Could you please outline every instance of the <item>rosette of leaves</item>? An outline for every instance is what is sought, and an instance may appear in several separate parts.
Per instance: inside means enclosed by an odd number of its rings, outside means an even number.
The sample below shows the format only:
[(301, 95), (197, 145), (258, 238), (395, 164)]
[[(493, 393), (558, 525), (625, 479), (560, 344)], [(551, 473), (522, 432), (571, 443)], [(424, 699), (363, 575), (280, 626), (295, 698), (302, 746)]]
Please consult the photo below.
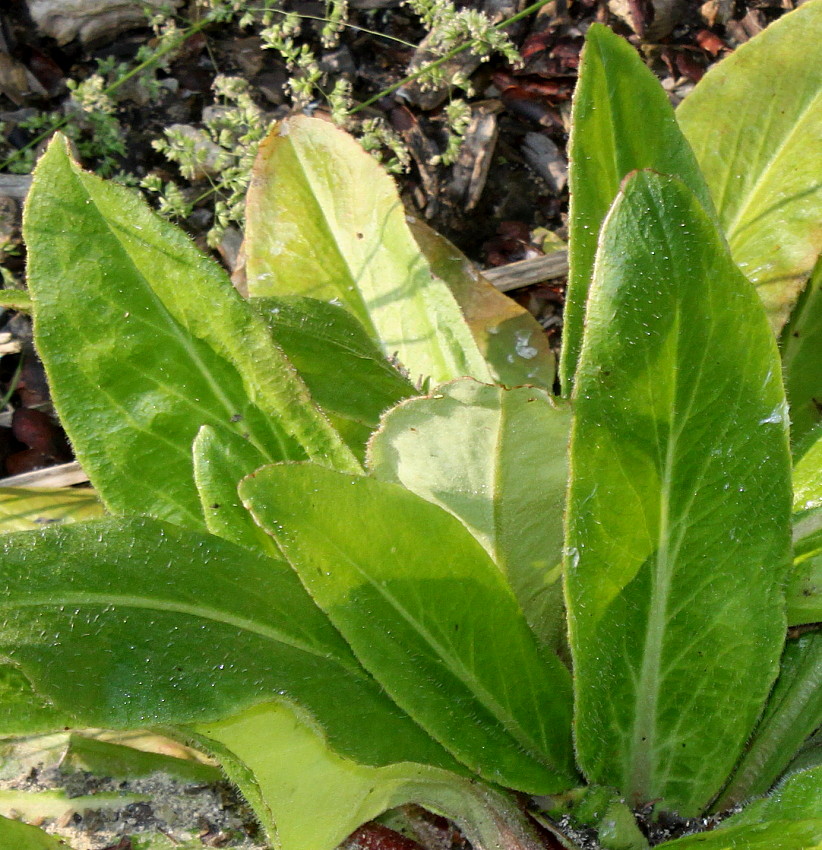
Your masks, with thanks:
[[(454, 819), (477, 848), (574, 847), (576, 829), (608, 848), (648, 848), (674, 820), (697, 831), (663, 846), (806, 848), (822, 843), (820, 520), (822, 508), (822, 447), (812, 405), (820, 379), (819, 272), (807, 282), (820, 249), (819, 95), (822, 2), (810, 0), (710, 72), (675, 116), (662, 90), (629, 45), (600, 25), (588, 33), (574, 109), (568, 334), (561, 372), (564, 397), (553, 397), (554, 363), (533, 319), (482, 280), (452, 246), (406, 216), (391, 180), (346, 134), (321, 121), (296, 117), (279, 126), (261, 147), (248, 200), (247, 299), (172, 226), (154, 216), (131, 192), (82, 171), (58, 138), (37, 167), (25, 219), (37, 343), (61, 418), (108, 516), (7, 535), (3, 542), (2, 731), (20, 735), (63, 727), (155, 728), (203, 747), (242, 789), (273, 845), (289, 850), (330, 850), (366, 820), (411, 801)], [(701, 817), (749, 803), (710, 832), (698, 832)], [(779, 109), (742, 110), (764, 96), (781, 98)], [(802, 424), (791, 455), (790, 417)]]

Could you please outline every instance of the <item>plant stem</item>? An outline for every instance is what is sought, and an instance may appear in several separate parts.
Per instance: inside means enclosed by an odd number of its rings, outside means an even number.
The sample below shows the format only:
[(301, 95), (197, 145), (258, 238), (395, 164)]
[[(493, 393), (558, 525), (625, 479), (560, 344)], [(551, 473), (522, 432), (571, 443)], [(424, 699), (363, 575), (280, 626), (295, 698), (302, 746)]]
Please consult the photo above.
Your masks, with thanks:
[[(190, 37), (200, 31), (211, 22), (207, 17), (180, 32), (178, 38), (174, 39), (162, 48), (106, 87), (102, 92), (106, 96), (110, 95), (132, 78), (161, 59), (166, 55), (178, 47)], [(22, 147), (18, 149), (0, 164), (0, 172), (6, 168), (28, 150), (34, 147), (67, 124), (70, 116), (64, 116), (55, 125), (41, 133)]]
[(4, 409), (9, 402), (12, 396), (17, 389), (20, 377), (22, 373), (25, 358), (25, 354), (21, 352), (18, 362), (13, 375), (6, 392), (0, 401), (0, 410)]
[(521, 808), (513, 796), (476, 783), (468, 794), (461, 790), (452, 802), (449, 798), (449, 788), (428, 789), (424, 786), (419, 787), (415, 800), (420, 805), (455, 822), (475, 850), (546, 850), (547, 846), (536, 825)]
[(765, 794), (782, 773), (808, 736), (813, 733), (822, 709), (822, 633), (813, 631), (787, 643), (783, 656), (780, 675), (775, 684), (759, 725), (729, 784), (713, 807), (712, 811), (722, 811), (753, 796)]
[[(413, 73), (406, 76), (398, 82), (387, 87), (350, 110), (348, 114), (353, 115), (366, 108), (402, 87), (446, 63), (458, 55), (474, 46), (474, 41), (469, 41), (452, 49), (439, 58), (423, 66)], [(493, 26), (493, 30), (500, 30), (534, 13), (550, 0), (538, 0), (516, 14)]]

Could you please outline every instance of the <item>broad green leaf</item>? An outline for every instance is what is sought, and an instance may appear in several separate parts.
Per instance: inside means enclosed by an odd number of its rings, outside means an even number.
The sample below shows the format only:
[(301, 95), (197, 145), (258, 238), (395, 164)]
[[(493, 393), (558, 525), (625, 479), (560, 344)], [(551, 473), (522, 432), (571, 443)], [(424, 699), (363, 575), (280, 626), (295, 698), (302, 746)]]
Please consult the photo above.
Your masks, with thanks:
[(577, 701), (576, 738), (578, 761), (591, 782), (617, 787), (633, 805), (653, 801), (684, 816), (696, 815), (720, 789), (745, 744), (776, 675), (785, 631), (783, 583), (790, 556), (790, 466), (786, 406), (775, 341), (756, 293), (731, 261), (725, 246), (696, 197), (677, 179), (642, 171), (628, 181), (603, 227), (575, 388), (567, 533), (566, 592)]
[(221, 269), (201, 255), (183, 233), (155, 215), (133, 191), (84, 172), (69, 157), (64, 139), (54, 140), (36, 169), (23, 223), (29, 254), (29, 284), (35, 306), (35, 341), (48, 373), (52, 393), (78, 457), (105, 505), (115, 513), (141, 513), (202, 527), (203, 520), (192, 474), (191, 444), (201, 425), (245, 434), (269, 460), (309, 456), (351, 471), (357, 463), (322, 414), (311, 403), (304, 386), (272, 341), (263, 322), (238, 295)]
[(494, 381), (507, 386), (534, 385), (551, 390), (554, 384), (556, 359), (542, 328), (530, 313), (487, 281), (457, 248), (421, 221), (409, 218), (408, 224), (419, 246), (431, 266), (432, 272), (447, 284), (459, 305), (477, 344), (489, 367)]
[[(440, 769), (413, 763), (369, 767), (333, 754), (311, 723), (287, 705), (265, 704), (223, 721), (197, 725), (194, 730), (206, 739), (203, 743), (208, 750), (215, 741), (240, 761), (246, 772), (238, 772), (236, 763), (229, 772), (240, 779), (242, 791), (249, 773), (256, 786), (251, 796), (256, 797), (272, 842), (281, 850), (333, 850), (356, 828), (389, 809), (410, 803), (422, 804), (457, 821), (470, 839), (479, 834), (486, 842), (475, 846), (502, 847), (506, 823), (495, 822), (488, 803), (500, 797), (476, 782)], [(225, 759), (226, 751), (218, 750), (214, 754)]]
[(403, 399), (418, 394), (413, 385), (390, 365), (353, 315), (341, 306), (311, 298), (255, 298), (251, 302), (266, 321), (274, 339), (283, 350), (308, 387), (314, 400), (330, 418), (358, 457), (363, 455), (366, 441), (378, 424), (382, 413)]
[(784, 380), (791, 411), (791, 436), (794, 444), (799, 444), (822, 420), (822, 354), (822, 260), (820, 260), (784, 330), (781, 342)]
[(24, 488), (0, 488), (0, 533), (38, 529), (47, 525), (74, 522), (103, 515), (103, 509), (94, 491), (87, 489), (63, 488), (46, 489)]
[(763, 715), (746, 752), (736, 769), (729, 785), (724, 791), (715, 807), (721, 811), (754, 796), (765, 794), (786, 768), (809, 735), (822, 724), (822, 632), (803, 635), (786, 643), (779, 676), (767, 704)]
[(201, 428), (192, 446), (194, 476), (206, 524), (210, 533), (281, 561), (279, 552), (271, 537), (258, 526), (241, 502), (237, 490), (240, 480), (265, 464), (267, 459), (247, 439), (226, 430), (217, 430), (207, 425)]
[(822, 766), (795, 774), (782, 783), (768, 796), (750, 803), (741, 811), (722, 822), (713, 832), (664, 843), (660, 847), (682, 848), (703, 847), (712, 850), (747, 848), (754, 850), (811, 850), (822, 847)]
[(822, 427), (817, 427), (807, 436), (800, 457), (795, 461), (793, 473), (794, 511), (805, 511), (822, 507)]
[[(0, 653), (18, 664), (35, 689), (48, 697), (78, 725), (123, 728), (219, 719), (278, 693), (302, 705), (325, 731), (333, 747), (366, 763), (381, 764), (411, 759), (451, 767), (456, 764), (390, 701), (356, 661), (346, 644), (306, 593), (293, 571), (283, 564), (218, 538), (147, 519), (109, 519), (5, 536), (0, 543), (3, 568), (0, 626)], [(12, 732), (25, 729), (30, 718), (22, 711)]]
[(818, 178), (822, 147), (822, 1), (811, 0), (774, 23), (712, 68), (677, 109), (677, 118), (696, 155), (710, 190), (735, 262), (758, 288), (774, 329), (779, 332), (822, 249), (822, 181)]
[(378, 478), (397, 483), (445, 509), (462, 521), (504, 572), (534, 633), (548, 646), (557, 649), (565, 638), (561, 575), (564, 506), (567, 481), (567, 446), (571, 409), (559, 405), (542, 390), (530, 388), (507, 389), (479, 384), (468, 379), (441, 386), (428, 398), (411, 399), (389, 412), (369, 445), (369, 466)]
[(68, 723), (68, 714), (60, 711), (44, 697), (34, 690), (30, 681), (18, 667), (8, 663), (1, 663), (0, 668), (0, 735), (19, 734), (35, 734), (65, 727)]
[(70, 850), (69, 846), (62, 840), (49, 835), (38, 828), (10, 819), (0, 816), (0, 846), (12, 850)]
[(326, 121), (298, 116), (279, 123), (261, 145), (247, 199), (246, 255), (249, 293), (253, 296), (303, 295), (343, 304), (355, 315), (388, 357), (397, 357), (415, 382), (429, 378), (436, 384), (464, 375), (489, 380), (489, 371), (446, 284), (435, 278), (410, 233), (396, 185), (380, 165), (352, 138)]
[(685, 182), (708, 211), (712, 210), (711, 200), (691, 149), (680, 131), (666, 93), (630, 44), (603, 25), (593, 24), (587, 32), (573, 104), (569, 180), (571, 196), (569, 216), (569, 273), (567, 298), (564, 313), (563, 345), (560, 357), (560, 377), (563, 395), (570, 395), (582, 344), (585, 307), (594, 267), (594, 260), (600, 228), (625, 176), (637, 169), (650, 169), (677, 176)]
[(445, 747), (484, 778), (524, 791), (545, 793), (574, 784), (570, 739), (570, 683), (567, 671), (553, 655), (542, 657), (506, 582), (483, 548), (456, 518), (399, 486), (369, 478), (336, 473), (313, 464), (286, 464), (266, 467), (241, 483), (239, 493), (256, 518), (276, 539), (314, 598), (347, 640), (362, 663), (385, 688), (393, 699)]

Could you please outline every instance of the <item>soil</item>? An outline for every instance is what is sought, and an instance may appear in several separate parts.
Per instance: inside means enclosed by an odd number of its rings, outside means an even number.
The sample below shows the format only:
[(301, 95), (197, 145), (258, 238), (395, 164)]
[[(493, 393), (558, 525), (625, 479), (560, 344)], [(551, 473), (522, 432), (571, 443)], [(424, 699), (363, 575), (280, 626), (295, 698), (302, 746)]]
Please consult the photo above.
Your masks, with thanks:
[[(152, 850), (151, 841), (160, 850), (177, 846), (231, 848), (239, 850), (262, 850), (266, 845), (260, 841), (252, 816), (230, 784), (186, 784), (162, 774), (140, 779), (116, 780), (101, 778), (88, 772), (64, 773), (57, 767), (42, 769), (35, 768), (11, 781), (0, 783), (0, 789), (40, 793), (62, 788), (68, 798), (65, 810), (59, 817), (45, 819), (38, 825), (65, 840), (72, 850), (136, 850), (140, 847)], [(121, 795), (123, 804), (97, 808), (85, 798), (109, 794)], [(72, 799), (84, 799), (82, 806), (72, 807)], [(146, 799), (129, 801), (134, 796)]]
[[(793, 0), (710, 0), (706, 3), (662, 0), (554, 0), (510, 30), (525, 60), (521, 68), (512, 68), (497, 58), (473, 73), (473, 122), (455, 166), (431, 165), (444, 142), (444, 106), (408, 86), (372, 104), (366, 114), (384, 118), (409, 146), (413, 163), (398, 179), (407, 207), (457, 244), (478, 265), (491, 268), (541, 254), (549, 242), (565, 238), (567, 209), (567, 138), (570, 102), (585, 29), (595, 20), (607, 23), (637, 46), (675, 103), (685, 95), (709, 67), (796, 4)], [(151, 102), (137, 89), (119, 98), (117, 116), (124, 130), (124, 154), (117, 156), (117, 167), (139, 179), (150, 172), (180, 180), (180, 174), (150, 144), (171, 124), (201, 125), (204, 110), (213, 104), (211, 86), (217, 73), (241, 76), (248, 80), (253, 98), (271, 120), (284, 117), (290, 110), (284, 87), (289, 72), (254, 30), (217, 24), (187, 39), (160, 74), (164, 95)], [(65, 108), (69, 81), (86, 78), (103, 58), (133, 62), (139, 48), (153, 38), (150, 30), (132, 23), (68, 38), (48, 34), (32, 19), (32, 6), (45, 0), (3, 0), (0, 17), (0, 161), (27, 146), (37, 134), (20, 126), (24, 118)], [(87, 773), (69, 780), (83, 793), (111, 790), (148, 795), (152, 802), (130, 804), (117, 811), (76, 813), (59, 828), (75, 850), (129, 850), (138, 846), (131, 837), (148, 831), (215, 847), (256, 847), (253, 825), (241, 803), (223, 786), (184, 786), (164, 778), (105, 783)], [(32, 346), (29, 319), (12, 311), (0, 311), (0, 397), (0, 478), (70, 460), (70, 448), (52, 413), (44, 374)], [(323, 53), (316, 35), (309, 35), (328, 74), (327, 86), (345, 74), (352, 80), (358, 103), (404, 78), (415, 51), (357, 29), (349, 29), (335, 49)], [(22, 280), (25, 259), (18, 226), (27, 177), (0, 171), (0, 242), (7, 244), (4, 259), (8, 287)], [(350, 23), (415, 44), (426, 35), (416, 18), (394, 0), (351, 0)], [(563, 294), (562, 280), (532, 285), (513, 294), (538, 317), (555, 346), (559, 344)], [(66, 775), (55, 768), (30, 771), (2, 785), (7, 789), (66, 787)], [(351, 847), (397, 850), (421, 845), (370, 827), (353, 838)], [(214, 214), (203, 202), (183, 224), (201, 245)], [(217, 252), (230, 271), (235, 267), (240, 233), (231, 229)], [(290, 5), (303, 13), (322, 15), (324, 4), (307, 0)], [(457, 847), (461, 838), (440, 825), (440, 844)], [(189, 193), (196, 197), (209, 182), (204, 178), (187, 183)], [(494, 12), (506, 4), (494, 0), (468, 4)], [(317, 102), (310, 109), (322, 114), (325, 105)], [(195, 15), (185, 5), (177, 13)]]

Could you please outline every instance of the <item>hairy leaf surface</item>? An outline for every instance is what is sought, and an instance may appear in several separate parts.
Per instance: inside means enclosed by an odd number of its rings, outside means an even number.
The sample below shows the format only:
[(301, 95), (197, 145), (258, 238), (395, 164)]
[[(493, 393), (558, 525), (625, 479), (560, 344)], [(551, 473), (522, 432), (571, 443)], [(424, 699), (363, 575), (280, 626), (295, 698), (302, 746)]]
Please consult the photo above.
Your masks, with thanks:
[(446, 284), (431, 275), (431, 269), (409, 231), (400, 197), (391, 178), (355, 140), (326, 121), (299, 116), (278, 124), (260, 147), (247, 200), (246, 250), (249, 294), (253, 296), (302, 295), (345, 304), (379, 344), (385, 356), (397, 356), (415, 382), (430, 377), (435, 384), (466, 375), (488, 380), (489, 371)]
[(63, 728), (69, 724), (69, 714), (60, 711), (43, 696), (35, 692), (30, 681), (18, 667), (9, 663), (1, 663), (0, 668), (0, 735), (21, 734), (34, 734)]
[(801, 820), (773, 820), (763, 823), (751, 825), (743, 825), (715, 830), (711, 833), (694, 835), (657, 845), (660, 850), (722, 850), (782, 850), (820, 850), (822, 846), (822, 818), (809, 818)]
[(203, 520), (192, 474), (191, 444), (202, 424), (247, 435), (269, 460), (309, 456), (353, 471), (357, 462), (320, 412), (313, 406), (302, 382), (272, 342), (263, 322), (235, 291), (222, 269), (201, 255), (181, 231), (155, 215), (134, 192), (85, 172), (68, 157), (65, 140), (57, 138), (37, 166), (24, 220), (24, 232), (30, 255), (29, 284), (35, 306), (35, 341), (48, 373), (52, 393), (78, 457), (106, 506), (117, 513), (144, 513), (202, 528)]
[(779, 331), (822, 250), (822, 185), (819, 170), (822, 152), (822, 2), (813, 0), (779, 19), (710, 70), (677, 109), (677, 118), (694, 150), (711, 191), (721, 224), (735, 261), (757, 287), (775, 330)]
[(729, 818), (726, 823), (728, 827), (746, 824), (754, 824), (771, 820), (802, 820), (810, 818), (818, 818), (822, 821), (822, 766), (796, 773), (777, 786), (771, 794), (749, 804), (740, 812)]
[(822, 633), (809, 633), (786, 642), (778, 679), (767, 703), (765, 711), (745, 754), (715, 808), (723, 810), (754, 796), (765, 794), (784, 771), (807, 737), (822, 725)]
[[(277, 694), (300, 703), (325, 731), (332, 746), (366, 763), (382, 764), (409, 759), (456, 767), (448, 755), (390, 701), (357, 662), (344, 641), (306, 593), (293, 571), (285, 565), (218, 538), (147, 519), (109, 519), (5, 536), (2, 541), (3, 575), (0, 624), (0, 652), (19, 665), (32, 684), (79, 724), (109, 728), (143, 728), (148, 725), (218, 719)], [(25, 713), (17, 719), (24, 730), (27, 720)]]
[(569, 787), (574, 782), (570, 741), (570, 685), (568, 671), (553, 656), (542, 657), (508, 586), (483, 548), (456, 518), (398, 485), (335, 473), (313, 464), (286, 464), (266, 467), (241, 483), (240, 494), (262, 526), (271, 532), (317, 602), (349, 642), (362, 663), (380, 681), (394, 700), (448, 749), (484, 778), (521, 790), (543, 792)]
[(571, 409), (557, 403), (543, 391), (532, 388), (505, 389), (463, 380), (439, 387), (431, 397), (408, 400), (388, 413), (369, 446), (369, 465), (376, 477), (399, 484), (449, 511), (463, 522), (505, 574), (533, 631), (548, 646), (556, 650), (563, 642), (564, 621), (561, 579), (564, 504), (567, 481), (567, 447)]
[(822, 845), (822, 768), (818, 767), (797, 773), (782, 783), (768, 796), (750, 803), (741, 811), (726, 819), (712, 832), (663, 843), (658, 847), (673, 850), (696, 848), (710, 850), (736, 850), (742, 848), (753, 850), (818, 850)]
[(566, 570), (570, 631), (577, 700), (576, 739), (579, 762), (591, 781), (619, 788), (633, 804), (654, 801), (683, 815), (695, 814), (720, 790), (758, 717), (777, 671), (785, 630), (783, 583), (790, 556), (790, 467), (786, 406), (775, 341), (756, 293), (734, 265), (720, 236), (693, 194), (679, 180), (641, 171), (627, 182), (602, 231), (574, 399), (576, 417), (572, 433)]
[(211, 533), (237, 544), (281, 560), (279, 552), (271, 537), (258, 526), (241, 502), (237, 489), (240, 479), (266, 464), (267, 460), (247, 439), (228, 431), (219, 431), (207, 425), (201, 428), (192, 446), (194, 475), (207, 527)]
[(666, 93), (630, 44), (603, 25), (593, 24), (587, 32), (573, 104), (571, 137), (569, 143), (569, 184), (571, 195), (569, 218), (569, 267), (568, 292), (564, 315), (563, 345), (560, 357), (560, 378), (564, 395), (570, 395), (581, 347), (587, 294), (590, 286), (600, 228), (625, 176), (634, 170), (647, 168), (677, 176), (685, 182), (708, 210), (712, 210), (710, 196), (691, 149), (680, 131)]

